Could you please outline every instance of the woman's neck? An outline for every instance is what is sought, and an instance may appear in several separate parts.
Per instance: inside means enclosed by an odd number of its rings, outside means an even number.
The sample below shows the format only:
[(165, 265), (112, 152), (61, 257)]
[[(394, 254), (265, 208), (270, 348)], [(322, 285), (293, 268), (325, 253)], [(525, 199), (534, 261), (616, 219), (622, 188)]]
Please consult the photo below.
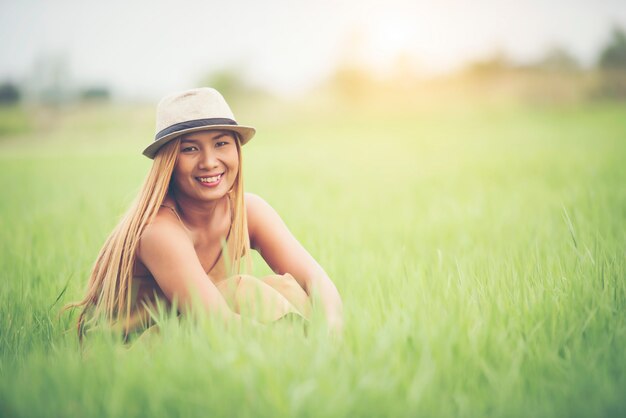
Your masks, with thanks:
[(177, 195), (173, 192), (171, 195), (173, 201), (180, 216), (187, 227), (191, 229), (200, 229), (205, 230), (212, 225), (214, 225), (216, 220), (224, 216), (228, 216), (229, 204), (229, 198), (227, 194), (221, 198), (213, 201), (201, 201), (189, 199), (184, 196)]

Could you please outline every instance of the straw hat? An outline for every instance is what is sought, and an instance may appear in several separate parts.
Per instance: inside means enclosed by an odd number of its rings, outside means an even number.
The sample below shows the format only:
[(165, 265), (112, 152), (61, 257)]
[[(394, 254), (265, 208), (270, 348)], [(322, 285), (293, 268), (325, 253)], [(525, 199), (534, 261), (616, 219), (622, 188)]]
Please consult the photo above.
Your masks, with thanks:
[(144, 150), (143, 154), (152, 159), (161, 147), (171, 140), (183, 134), (208, 129), (220, 129), (233, 131), (238, 134), (241, 145), (247, 143), (255, 134), (255, 128), (238, 125), (230, 108), (221, 94), (216, 89), (206, 87), (188, 90), (166, 96), (158, 103), (156, 118), (156, 132), (154, 142)]

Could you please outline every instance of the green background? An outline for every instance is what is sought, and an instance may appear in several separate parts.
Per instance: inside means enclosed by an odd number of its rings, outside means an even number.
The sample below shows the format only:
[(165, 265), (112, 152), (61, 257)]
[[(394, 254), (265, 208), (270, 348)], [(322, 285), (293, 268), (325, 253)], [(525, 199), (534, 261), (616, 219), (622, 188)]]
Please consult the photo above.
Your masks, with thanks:
[[(198, 323), (164, 318), (161, 336), (128, 346), (112, 336), (95, 336), (81, 351), (75, 333), (76, 312), (59, 314), (61, 306), (82, 297), (91, 266), (102, 243), (137, 193), (151, 162), (139, 154), (153, 135), (153, 106), (99, 105), (64, 108), (0, 108), (0, 416), (241, 416), (626, 416), (626, 246), (626, 104), (598, 102), (544, 106), (462, 103), (427, 106), (398, 106), (308, 102), (291, 104), (247, 103), (235, 108), (241, 123), (257, 126), (258, 136), (243, 148), (246, 189), (262, 196), (279, 212), (294, 234), (329, 273), (343, 297), (346, 324), (342, 339), (329, 338), (321, 321), (315, 319), (304, 334), (297, 325), (231, 330), (210, 321)], [(256, 256), (255, 274), (270, 272)]]

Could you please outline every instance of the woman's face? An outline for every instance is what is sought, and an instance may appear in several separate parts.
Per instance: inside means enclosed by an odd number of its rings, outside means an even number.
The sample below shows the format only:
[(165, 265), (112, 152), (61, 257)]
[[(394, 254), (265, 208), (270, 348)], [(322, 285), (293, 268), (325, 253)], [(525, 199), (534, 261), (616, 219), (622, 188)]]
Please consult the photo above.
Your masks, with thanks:
[(239, 162), (235, 134), (229, 131), (221, 130), (208, 130), (190, 133), (183, 136), (180, 142), (179, 154), (174, 169), (172, 180), (176, 193), (182, 197), (205, 201), (211, 201), (221, 198), (233, 187), (239, 168)]

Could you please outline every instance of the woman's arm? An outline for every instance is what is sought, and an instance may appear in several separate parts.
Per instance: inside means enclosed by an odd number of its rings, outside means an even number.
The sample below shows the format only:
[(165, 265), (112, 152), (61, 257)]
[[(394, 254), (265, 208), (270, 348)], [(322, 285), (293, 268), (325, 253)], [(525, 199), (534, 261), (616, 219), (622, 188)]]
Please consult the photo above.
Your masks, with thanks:
[(260, 197), (246, 192), (245, 197), (247, 212), (249, 234), (252, 248), (258, 251), (273, 271), (278, 274), (291, 273), (310, 297), (316, 295), (322, 304), (325, 314), (330, 326), (335, 329), (341, 329), (343, 322), (342, 302), (339, 294), (335, 286), (324, 270), (291, 233), (276, 211), (264, 200)]
[(192, 241), (172, 213), (165, 212), (158, 214), (154, 222), (147, 226), (141, 238), (138, 252), (138, 256), (141, 261), (148, 269), (165, 295), (170, 301), (176, 298), (181, 311), (189, 310), (195, 302), (199, 301), (203, 309), (212, 315), (216, 315), (228, 320), (234, 319), (239, 321), (239, 315), (231, 310), (221, 294), (205, 272), (197, 256)]

